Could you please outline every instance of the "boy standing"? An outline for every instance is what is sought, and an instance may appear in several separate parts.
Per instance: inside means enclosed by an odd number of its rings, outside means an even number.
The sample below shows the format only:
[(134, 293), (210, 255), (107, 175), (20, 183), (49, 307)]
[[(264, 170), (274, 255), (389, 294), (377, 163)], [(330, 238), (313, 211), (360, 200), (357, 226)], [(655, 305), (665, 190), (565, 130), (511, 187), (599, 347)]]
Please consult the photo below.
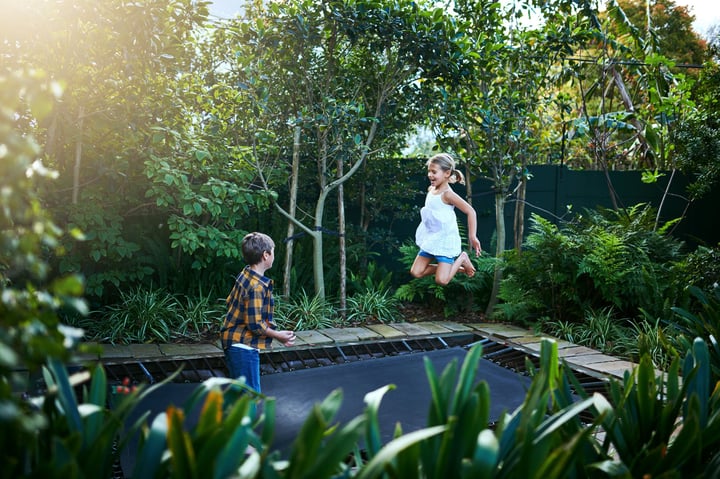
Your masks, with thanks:
[(274, 263), (274, 242), (270, 237), (262, 233), (254, 232), (246, 235), (242, 241), (242, 254), (247, 265), (236, 278), (234, 286), (226, 300), (228, 311), (221, 330), (221, 340), (231, 377), (235, 378), (244, 377), (248, 386), (260, 393), (260, 377), (259, 350), (269, 348), (273, 338), (288, 346), (292, 346), (296, 336), (293, 331), (277, 331), (273, 318), (274, 302), (272, 293), (273, 281), (263, 275)]

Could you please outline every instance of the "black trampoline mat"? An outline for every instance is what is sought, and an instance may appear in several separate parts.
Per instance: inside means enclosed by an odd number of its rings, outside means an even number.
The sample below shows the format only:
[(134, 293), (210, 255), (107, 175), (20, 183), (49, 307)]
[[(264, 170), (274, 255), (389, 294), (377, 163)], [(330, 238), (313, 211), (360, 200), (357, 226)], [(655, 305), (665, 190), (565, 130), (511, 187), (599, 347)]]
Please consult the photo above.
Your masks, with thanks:
[[(458, 374), (466, 353), (464, 349), (456, 347), (437, 351), (409, 353), (404, 355), (362, 360), (342, 364), (261, 376), (261, 392), (276, 399), (275, 439), (273, 449), (280, 450), (283, 457), (287, 457), (293, 442), (313, 405), (322, 401), (335, 389), (341, 388), (344, 400), (335, 420), (341, 424), (345, 424), (362, 413), (365, 407), (364, 397), (367, 393), (392, 383), (396, 387), (384, 395), (379, 410), (379, 418), (383, 442), (391, 440), (396, 423), (400, 423), (404, 434), (426, 427), (431, 395), (423, 358), (429, 358), (439, 376), (451, 361), (456, 360)], [(482, 358), (478, 370), (477, 378), (488, 383), (490, 391), (490, 421), (497, 421), (504, 412), (515, 410), (524, 400), (530, 379)], [(198, 385), (170, 383), (153, 392), (138, 405), (135, 416), (129, 419), (133, 422), (139, 414), (151, 410), (149, 422), (170, 404), (181, 406)], [(131, 442), (122, 458), (123, 470), (129, 475), (132, 471), (135, 440)], [(190, 428), (197, 420), (198, 411), (186, 411), (187, 424)]]

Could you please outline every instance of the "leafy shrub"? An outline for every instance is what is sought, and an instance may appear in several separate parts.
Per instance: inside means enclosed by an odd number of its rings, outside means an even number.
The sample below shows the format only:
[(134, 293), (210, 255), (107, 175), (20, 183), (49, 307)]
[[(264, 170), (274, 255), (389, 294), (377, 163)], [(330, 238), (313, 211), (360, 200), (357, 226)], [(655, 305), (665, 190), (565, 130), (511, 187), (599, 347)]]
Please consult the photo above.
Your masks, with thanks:
[(168, 342), (178, 334), (182, 327), (183, 321), (181, 305), (176, 297), (164, 290), (139, 288), (126, 292), (120, 292), (120, 303), (107, 306), (96, 313), (94, 318), (89, 318), (79, 324), (86, 329), (89, 338), (111, 343), (133, 343)]
[[(29, 477), (27, 471), (33, 461), (48, 461), (48, 454), (40, 450), (39, 435), (47, 430), (48, 420), (41, 409), (25, 400), (19, 392), (26, 386), (27, 376), (23, 371), (36, 374), (48, 360), (68, 360), (82, 332), (61, 324), (60, 313), (80, 316), (87, 313), (87, 305), (82, 298), (84, 285), (81, 276), (74, 274), (57, 277), (47, 258), (64, 253), (60, 243), (65, 234), (75, 242), (82, 234), (76, 230), (62, 231), (48, 213), (38, 193), (44, 189), (58, 188), (50, 182), (58, 175), (42, 163), (43, 148), (27, 130), (27, 125), (41, 124), (59, 101), (62, 87), (48, 78), (42, 69), (20, 70), (3, 68), (0, 75), (0, 204), (0, 339), (0, 477)], [(49, 477), (53, 470), (49, 468), (32, 477)], [(59, 446), (54, 452), (61, 453)]]
[(329, 301), (316, 296), (311, 297), (303, 290), (300, 294), (295, 297), (290, 299), (280, 298), (276, 298), (276, 305), (274, 317), (276, 322), (281, 329), (295, 330), (311, 330), (331, 327), (336, 325), (337, 317), (335, 309)]
[(665, 369), (678, 354), (670, 341), (673, 334), (672, 328), (668, 326), (663, 327), (660, 320), (647, 320), (637, 322), (616, 317), (612, 308), (605, 308), (599, 311), (588, 310), (581, 321), (572, 321), (554, 320), (546, 317), (537, 322), (537, 329), (560, 339), (598, 350), (604, 353), (637, 361), (644, 356), (648, 356), (656, 368)]
[(655, 367), (662, 370), (667, 370), (673, 359), (679, 357), (677, 350), (673, 345), (675, 333), (674, 328), (670, 325), (662, 325), (665, 323), (659, 319), (654, 319), (646, 318), (642, 321), (630, 322), (629, 333), (625, 338), (623, 346), (623, 356), (637, 362), (644, 356), (649, 357)]
[(497, 310), (508, 320), (533, 318), (548, 316), (560, 320), (576, 321), (583, 317), (585, 311), (612, 307), (623, 317), (636, 318), (642, 309), (653, 316), (662, 316), (681, 294), (674, 280), (673, 264), (681, 258), (682, 243), (664, 234), (670, 223), (658, 230), (654, 229), (655, 217), (653, 208), (641, 204), (624, 211), (607, 210), (587, 211), (575, 221), (559, 227), (536, 215), (531, 216), (532, 226), (522, 252), (508, 251), (505, 257), (504, 279), (498, 297), (506, 303), (517, 304), (523, 307), (501, 306)]
[(688, 254), (678, 266), (679, 274), (677, 274), (678, 288), (684, 288), (690, 286), (695, 286), (706, 292), (710, 292), (720, 284), (720, 245), (713, 248), (703, 246), (699, 246), (696, 250)]
[(389, 290), (380, 290), (368, 289), (363, 292), (357, 293), (347, 299), (347, 322), (351, 323), (360, 324), (376, 322), (387, 323), (397, 321), (399, 314), (398, 306), (399, 300), (393, 296)]
[(678, 307), (673, 308), (677, 321), (672, 325), (679, 332), (675, 339), (678, 349), (683, 350), (688, 349), (696, 337), (702, 338), (710, 346), (710, 360), (714, 382), (720, 380), (720, 336), (720, 286), (707, 293), (697, 287), (691, 287), (691, 294), (696, 298), (698, 306), (692, 311)]
[(666, 375), (656, 374), (649, 356), (643, 356), (637, 368), (630, 374), (626, 374), (622, 383), (610, 381), (610, 400), (615, 406), (602, 414), (601, 423), (607, 437), (601, 446), (606, 460), (592, 466), (607, 473), (614, 471), (613, 477), (688, 477), (698, 478), (716, 477), (720, 448), (720, 438), (717, 433), (720, 422), (717, 406), (720, 398), (720, 389), (711, 389), (710, 362), (707, 345), (701, 338), (693, 341), (683, 361), (674, 360)]
[(364, 276), (356, 275), (350, 271), (348, 289), (351, 296), (356, 293), (361, 293), (369, 291), (384, 291), (391, 288), (392, 280), (392, 272), (389, 271), (379, 266), (374, 262), (369, 262)]
[(216, 298), (213, 294), (205, 295), (201, 293), (196, 296), (184, 296), (179, 299), (177, 305), (180, 322), (176, 334), (191, 339), (200, 339), (212, 333), (219, 333), (221, 327), (227, 310), (224, 299)]
[[(172, 405), (154, 418), (146, 416), (127, 429), (124, 422), (139, 401), (163, 383), (116, 395), (112, 408), (106, 408), (108, 385), (101, 367), (69, 377), (58, 361), (50, 362), (45, 378), (49, 387), (42, 397), (33, 397), (48, 425), (37, 430), (37, 451), (19, 450), (0, 464), (3, 472), (19, 472), (11, 466), (22, 464), (23, 474), (32, 477), (110, 477), (112, 463), (130, 443), (126, 439), (137, 431), (141, 433), (132, 477), (311, 477), (315, 479), (348, 478), (367, 479), (385, 477), (441, 479), (449, 477), (522, 478), (667, 477), (699, 478), (714, 477), (720, 460), (720, 389), (712, 387), (708, 345), (697, 337), (682, 361), (676, 358), (666, 374), (657, 375), (648, 356), (644, 356), (635, 370), (626, 373), (622, 381), (608, 379), (607, 399), (600, 393), (588, 394), (560, 359), (555, 341), (542, 340), (537, 369), (527, 362), (532, 379), (522, 404), (490, 425), (491, 395), (487, 382), (479, 378), (483, 345), (473, 345), (460, 366), (453, 359), (439, 375), (428, 357), (424, 362), (431, 396), (425, 428), (406, 433), (397, 424), (393, 441), (382, 444), (379, 410), (383, 397), (394, 389), (391, 384), (365, 394), (366, 409), (344, 424), (336, 419), (343, 400), (342, 391), (334, 390), (320, 403), (311, 407), (286, 459), (273, 450), (276, 401), (248, 390), (242, 381), (215, 377), (200, 384), (182, 405)], [(74, 387), (90, 379), (82, 405), (75, 396)], [(196, 421), (188, 421), (188, 411), (200, 411)]]

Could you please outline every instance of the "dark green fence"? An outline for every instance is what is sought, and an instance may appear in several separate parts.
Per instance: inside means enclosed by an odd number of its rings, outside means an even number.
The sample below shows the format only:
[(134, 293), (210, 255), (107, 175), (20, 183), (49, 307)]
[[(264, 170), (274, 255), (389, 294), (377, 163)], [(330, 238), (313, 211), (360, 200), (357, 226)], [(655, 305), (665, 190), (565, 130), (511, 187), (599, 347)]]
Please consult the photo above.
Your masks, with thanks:
[[(559, 166), (542, 165), (529, 167), (532, 177), (527, 186), (525, 218), (525, 234), (529, 233), (529, 221), (531, 214), (535, 213), (552, 221), (560, 222), (571, 219), (573, 214), (598, 207), (613, 207), (609, 187), (616, 192), (619, 207), (627, 207), (640, 203), (649, 203), (658, 208), (664, 199), (661, 211), (661, 222), (686, 216), (672, 233), (692, 246), (697, 244), (716, 245), (720, 242), (720, 226), (716, 209), (720, 202), (720, 193), (716, 189), (710, 195), (688, 205), (686, 198), (687, 178), (676, 173), (670, 186), (669, 194), (664, 195), (671, 174), (667, 171), (657, 182), (648, 184), (641, 182), (641, 172), (633, 171), (609, 172), (610, 186), (604, 172), (598, 171), (575, 171)], [(472, 203), (478, 215), (478, 236), (485, 250), (494, 253), (495, 221), (494, 193), (489, 180), (473, 180)], [(513, 220), (517, 201), (511, 196), (505, 209), (507, 249), (513, 247)], [(412, 239), (417, 223), (400, 225), (397, 235), (401, 238)], [(423, 191), (427, 184), (426, 177), (421, 177), (419, 191)], [(455, 191), (465, 196), (465, 188), (456, 186)], [(422, 203), (423, 195), (419, 195), (418, 208)], [(460, 213), (459, 219), (464, 225), (464, 219)]]

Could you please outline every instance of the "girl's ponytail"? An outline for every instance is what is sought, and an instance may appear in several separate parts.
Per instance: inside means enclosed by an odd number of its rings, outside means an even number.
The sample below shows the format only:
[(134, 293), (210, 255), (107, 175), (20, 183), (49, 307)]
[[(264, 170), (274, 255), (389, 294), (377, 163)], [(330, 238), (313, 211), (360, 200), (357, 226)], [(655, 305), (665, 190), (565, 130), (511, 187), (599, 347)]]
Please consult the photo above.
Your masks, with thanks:
[(456, 182), (462, 185), (465, 185), (465, 179), (464, 174), (460, 171), (456, 169), (452, 168), (454, 169), (451, 171), (450, 182), (452, 183), (456, 183)]
[(451, 155), (447, 153), (440, 153), (435, 155), (428, 160), (427, 165), (431, 164), (436, 164), (444, 171), (450, 171), (449, 183), (460, 183), (461, 185), (465, 185), (465, 178), (462, 172), (455, 168), (455, 162)]

